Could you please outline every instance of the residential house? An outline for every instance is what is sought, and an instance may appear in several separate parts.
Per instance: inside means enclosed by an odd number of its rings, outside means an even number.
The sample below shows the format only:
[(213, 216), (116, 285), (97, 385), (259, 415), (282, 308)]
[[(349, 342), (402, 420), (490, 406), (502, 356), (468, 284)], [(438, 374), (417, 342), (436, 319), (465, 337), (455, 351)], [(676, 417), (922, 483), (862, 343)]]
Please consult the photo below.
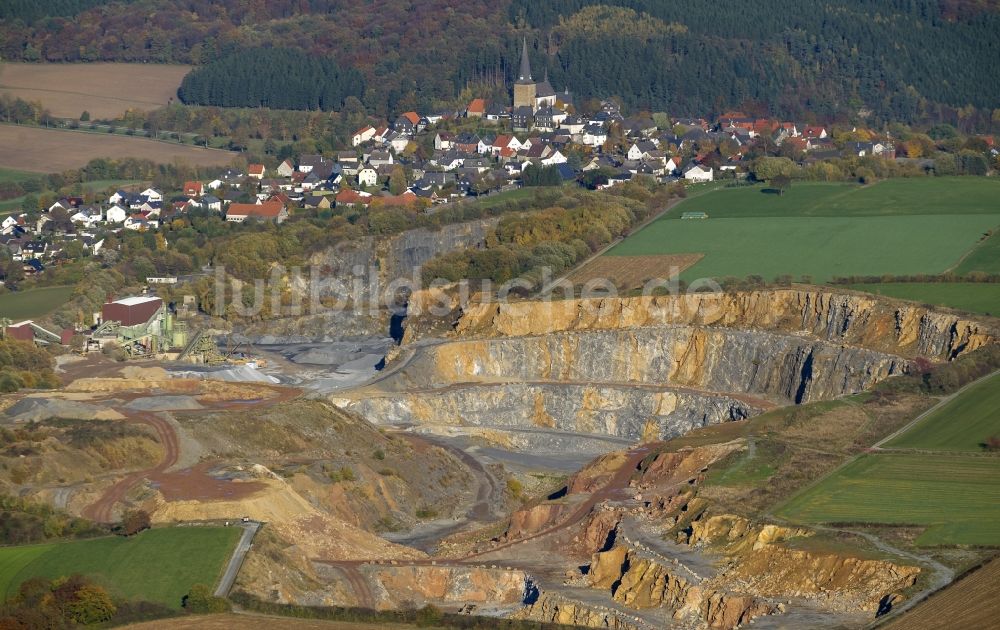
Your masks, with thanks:
[(533, 124), (533, 128), (544, 131), (553, 131), (558, 126), (554, 119), (554, 110), (549, 106), (538, 109), (535, 113)]
[(359, 170), (357, 176), (357, 183), (363, 187), (372, 187), (377, 185), (378, 181), (378, 175), (376, 169), (369, 167), (364, 167)]
[(304, 208), (311, 209), (329, 209), (331, 206), (330, 196), (326, 195), (309, 195), (304, 198), (302, 203)]
[(568, 159), (560, 150), (557, 149), (552, 151), (549, 155), (541, 160), (542, 164), (547, 166), (567, 163)]
[(265, 173), (265, 166), (262, 164), (248, 164), (248, 177), (253, 178), (259, 180), (263, 180)]
[(307, 154), (300, 156), (298, 170), (298, 171), (304, 173), (308, 173), (318, 166), (326, 164), (329, 160), (322, 155), (312, 154)]
[(802, 132), (802, 136), (811, 140), (819, 140), (826, 139), (828, 136), (827, 130), (821, 126), (806, 126)]
[(125, 219), (123, 226), (125, 229), (137, 231), (144, 231), (157, 228), (159, 226), (159, 222), (154, 219), (149, 219), (141, 213), (136, 213)]
[(184, 183), (183, 192), (184, 195), (190, 197), (200, 197), (204, 192), (204, 187), (201, 181), (188, 181)]
[(714, 180), (714, 172), (712, 168), (695, 163), (691, 163), (683, 170), (683, 175), (686, 180), (694, 182), (709, 182)]
[(486, 120), (498, 122), (502, 120), (510, 119), (510, 113), (507, 108), (499, 103), (492, 103), (487, 108), (484, 117)]
[(365, 126), (355, 132), (352, 136), (352, 146), (358, 146), (373, 139), (376, 133), (376, 129), (371, 126)]
[(105, 220), (109, 223), (122, 223), (128, 218), (129, 214), (126, 208), (116, 203), (107, 209), (105, 213)]
[(162, 202), (163, 200), (162, 194), (158, 191), (152, 188), (148, 188), (141, 192), (140, 196), (144, 198), (144, 201), (155, 202)]
[(373, 151), (368, 158), (368, 164), (373, 167), (377, 167), (385, 165), (391, 165), (395, 163), (392, 156), (389, 152), (383, 151)]
[(466, 116), (470, 118), (480, 118), (484, 117), (486, 109), (486, 103), (484, 99), (480, 98), (476, 98), (471, 101), (466, 110)]
[(222, 211), (222, 201), (217, 197), (213, 195), (204, 195), (199, 201), (200, 206), (213, 211)]
[(338, 206), (345, 205), (363, 205), (367, 206), (371, 203), (372, 195), (369, 193), (361, 191), (356, 191), (349, 189), (343, 189), (335, 196), (335, 201)]
[(288, 212), (284, 205), (277, 201), (268, 201), (255, 204), (241, 203), (233, 203), (226, 209), (226, 220), (230, 222), (242, 223), (251, 218), (262, 220), (266, 220), (273, 221), (279, 224), (288, 218)]
[(582, 144), (589, 146), (602, 146), (607, 140), (607, 132), (602, 125), (595, 123), (590, 123), (583, 129), (581, 140)]
[(481, 140), (479, 136), (471, 133), (461, 133), (453, 141), (452, 145), (455, 150), (466, 153), (478, 153)]
[(420, 126), (421, 118), (416, 112), (410, 111), (399, 116), (393, 123), (393, 129), (402, 134), (411, 135), (422, 130)]
[(560, 124), (560, 129), (571, 135), (576, 135), (581, 133), (586, 125), (586, 122), (581, 117), (574, 115), (569, 115)]
[(511, 115), (513, 129), (526, 131), (526, 130), (530, 129), (533, 119), (533, 111), (531, 107), (526, 105), (522, 105), (514, 109)]
[(402, 134), (396, 134), (387, 141), (392, 150), (398, 154), (405, 151), (410, 143), (410, 138)]
[(295, 170), (293, 165), (290, 159), (285, 159), (276, 169), (276, 173), (280, 176), (286, 178), (291, 177)]
[(442, 131), (437, 133), (434, 140), (434, 147), (436, 151), (444, 151), (452, 148), (452, 143), (455, 135), (449, 132)]

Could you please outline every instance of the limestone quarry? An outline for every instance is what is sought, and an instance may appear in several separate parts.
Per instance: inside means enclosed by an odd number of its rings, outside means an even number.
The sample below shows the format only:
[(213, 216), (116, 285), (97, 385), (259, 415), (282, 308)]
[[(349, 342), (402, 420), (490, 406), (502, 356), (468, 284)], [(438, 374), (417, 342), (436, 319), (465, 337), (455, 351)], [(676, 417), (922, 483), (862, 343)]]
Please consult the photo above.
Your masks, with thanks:
[[(791, 288), (750, 292), (643, 297), (465, 303), (443, 290), (411, 295), (401, 344), (388, 339), (386, 314), (343, 315), (343, 326), (308, 316), (276, 323), (265, 340), (253, 323), (240, 332), (273, 360), (267, 371), (235, 374), (166, 364), (141, 368), (104, 364), (82, 366), (59, 393), (29, 393), (4, 402), (4, 418), (13, 426), (34, 427), (29, 450), (3, 453), (3, 487), (95, 520), (113, 523), (128, 507), (148, 510), (155, 524), (242, 519), (263, 522), (234, 587), (268, 602), (392, 609), (430, 604), (477, 614), (603, 628), (861, 627), (899, 603), (923, 594), (930, 569), (911, 555), (873, 548), (855, 536), (785, 523), (761, 510), (743, 509), (710, 481), (718, 467), (759, 447), (742, 429), (767, 412), (842, 399), (925, 364), (946, 363), (997, 341), (993, 324), (923, 307), (831, 290)], [(447, 247), (474, 245), (485, 237), (484, 225), (459, 227), (435, 237), (413, 233), (324, 254), (311, 262), (340, 269), (376, 264), (387, 278)], [(434, 316), (424, 307), (433, 300), (446, 302), (451, 314)], [(81, 422), (99, 438), (79, 440)]]
[(977, 322), (908, 305), (884, 303), (868, 297), (811, 290), (778, 290), (735, 294), (692, 294), (679, 296), (466, 305), (447, 339), (424, 338), (418, 322), (408, 328), (396, 366), (390, 365), (391, 375), (368, 387), (334, 395), (334, 401), (378, 424), (411, 424), (431, 432), (454, 432), (459, 428), (481, 437), (488, 428), (493, 437), (522, 448), (551, 450), (553, 443), (571, 449), (566, 433), (583, 437), (607, 436), (632, 441), (671, 438), (697, 427), (747, 418), (776, 406), (825, 400), (865, 390), (887, 377), (904, 372), (911, 358), (945, 361), (994, 341), (992, 330)]

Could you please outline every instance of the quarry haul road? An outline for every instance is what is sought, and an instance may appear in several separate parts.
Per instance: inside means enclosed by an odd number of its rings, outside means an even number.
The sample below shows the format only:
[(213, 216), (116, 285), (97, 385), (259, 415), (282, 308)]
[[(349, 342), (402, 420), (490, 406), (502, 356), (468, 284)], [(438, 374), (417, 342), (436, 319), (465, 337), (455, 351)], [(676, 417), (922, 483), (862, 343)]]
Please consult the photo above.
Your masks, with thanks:
[(160, 463), (153, 468), (130, 473), (107, 489), (100, 498), (82, 511), (82, 516), (93, 521), (107, 523), (114, 522), (113, 511), (115, 504), (124, 499), (130, 489), (142, 479), (148, 475), (165, 471), (176, 463), (180, 454), (178, 439), (173, 427), (165, 420), (150, 412), (130, 412), (120, 409), (118, 411), (132, 414), (127, 422), (134, 423), (147, 424), (155, 429), (160, 443), (164, 449), (164, 456)]
[[(81, 516), (93, 521), (105, 523), (114, 523), (113, 512), (114, 506), (125, 498), (132, 487), (148, 476), (165, 472), (177, 463), (180, 455), (179, 439), (172, 425), (154, 412), (137, 411), (123, 408), (114, 409), (126, 416), (129, 423), (145, 424), (153, 427), (164, 450), (164, 455), (161, 461), (154, 467), (130, 473), (113, 484), (95, 501), (81, 511)], [(217, 410), (247, 409), (265, 407), (286, 402), (300, 395), (301, 389), (275, 386), (266, 386), (277, 393), (275, 397), (261, 400), (250, 405), (229, 401), (219, 401), (210, 404), (210, 409)]]
[[(629, 450), (625, 462), (620, 466), (611, 479), (579, 505), (564, 519), (554, 525), (530, 535), (503, 543), (456, 559), (389, 560), (380, 562), (377, 566), (398, 567), (426, 566), (445, 567), (458, 567), (481, 566), (484, 562), (476, 559), (563, 531), (579, 523), (588, 516), (596, 505), (608, 499), (620, 499), (622, 494), (642, 460), (653, 451), (653, 445), (646, 444)], [(370, 587), (360, 570), (362, 566), (375, 564), (370, 560), (333, 560), (315, 559), (314, 561), (331, 567), (340, 571), (347, 578), (359, 601), (359, 606), (370, 605), (372, 596)], [(498, 562), (494, 566), (499, 568), (503, 565)]]

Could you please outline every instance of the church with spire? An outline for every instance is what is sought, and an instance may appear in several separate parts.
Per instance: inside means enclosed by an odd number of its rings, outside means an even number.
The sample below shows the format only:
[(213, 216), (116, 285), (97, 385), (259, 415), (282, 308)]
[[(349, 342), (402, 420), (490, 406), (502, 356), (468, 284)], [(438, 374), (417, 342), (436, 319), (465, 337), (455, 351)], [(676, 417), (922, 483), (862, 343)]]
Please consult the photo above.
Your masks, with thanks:
[(518, 76), (514, 84), (513, 107), (515, 111), (522, 107), (530, 107), (532, 113), (547, 107), (554, 107), (556, 103), (556, 94), (548, 79), (547, 70), (542, 81), (536, 82), (533, 78), (528, 55), (526, 37), (522, 43), (522, 51)]

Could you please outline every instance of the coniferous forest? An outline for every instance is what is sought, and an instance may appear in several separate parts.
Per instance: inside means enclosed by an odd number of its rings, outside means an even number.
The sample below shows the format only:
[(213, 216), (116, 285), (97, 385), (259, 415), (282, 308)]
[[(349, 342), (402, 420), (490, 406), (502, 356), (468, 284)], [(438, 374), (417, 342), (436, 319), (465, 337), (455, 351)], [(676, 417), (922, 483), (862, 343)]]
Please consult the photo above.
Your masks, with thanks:
[[(131, 61), (188, 63), (201, 67), (186, 82), (181, 96), (188, 102), (334, 110), (349, 93), (371, 114), (384, 117), (411, 109), (426, 111), (456, 104), (473, 95), (501, 94), (514, 78), (522, 36), (528, 39), (533, 69), (539, 76), (546, 71), (557, 90), (569, 89), (581, 99), (617, 96), (632, 110), (664, 111), (676, 116), (716, 114), (729, 109), (794, 119), (838, 120), (866, 114), (869, 122), (948, 123), (970, 130), (1000, 125), (1000, 4), (995, 0), (779, 0), (723, 4), (701, 0), (679, 3), (656, 0), (385, 0), (375, 4), (359, 0), (277, 0), (251, 3), (240, 0), (61, 0), (49, 4), (18, 2), (5, 4), (0, 30), (0, 56), (6, 60), (51, 61)], [(289, 48), (303, 52), (305, 64), (292, 63)]]
[(276, 109), (309, 110), (340, 110), (347, 96), (364, 94), (364, 80), (360, 72), (352, 68), (343, 69), (330, 57), (311, 56), (301, 50), (253, 48), (211, 62), (189, 73), (184, 79), (177, 94), (184, 103), (228, 107), (268, 107)]

